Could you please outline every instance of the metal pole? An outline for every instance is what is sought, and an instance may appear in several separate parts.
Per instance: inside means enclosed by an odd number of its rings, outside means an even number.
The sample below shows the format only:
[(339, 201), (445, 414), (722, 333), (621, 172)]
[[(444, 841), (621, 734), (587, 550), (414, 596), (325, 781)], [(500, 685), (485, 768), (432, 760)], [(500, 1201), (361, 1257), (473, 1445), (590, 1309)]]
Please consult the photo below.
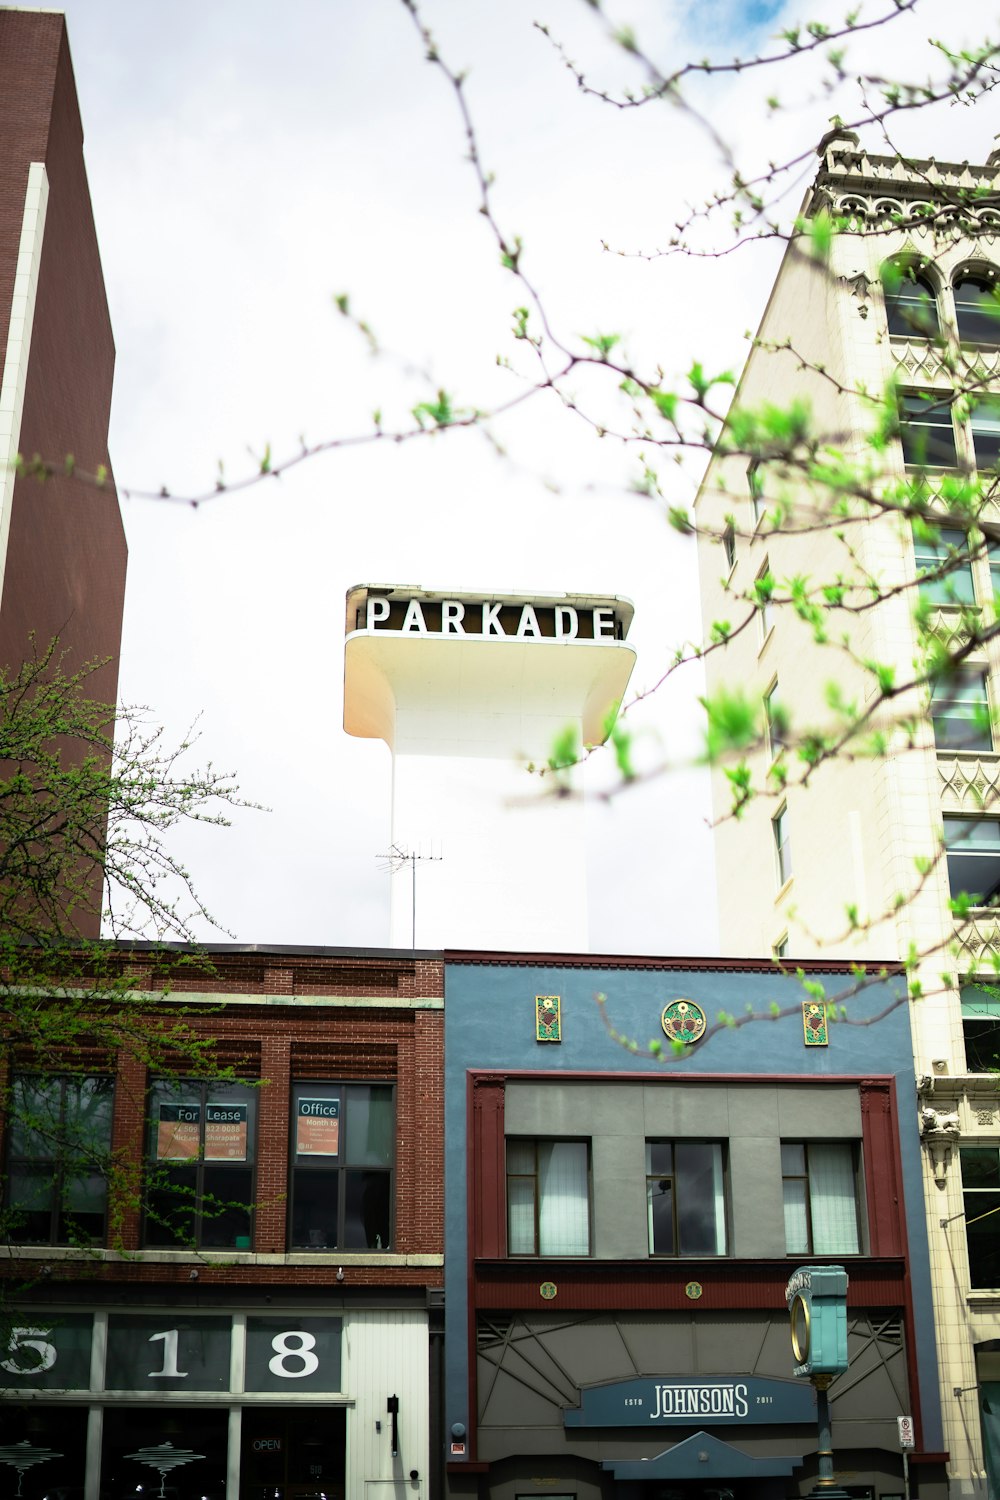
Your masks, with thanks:
[(905, 1448), (902, 1453), (904, 1488), (904, 1500), (910, 1500), (910, 1491), (908, 1461), (908, 1452)]
[(412, 907), (411, 944), (412, 950), (415, 955), (415, 918), (416, 896), (416, 856), (414, 852), (411, 857), (412, 885), (411, 884), (412, 900)]
[(847, 1492), (837, 1485), (834, 1475), (832, 1443), (832, 1430), (829, 1401), (827, 1390), (834, 1377), (830, 1374), (819, 1374), (811, 1377), (817, 1396), (818, 1475), (816, 1484), (811, 1492), (810, 1500), (817, 1500), (820, 1496), (827, 1500), (849, 1500)]

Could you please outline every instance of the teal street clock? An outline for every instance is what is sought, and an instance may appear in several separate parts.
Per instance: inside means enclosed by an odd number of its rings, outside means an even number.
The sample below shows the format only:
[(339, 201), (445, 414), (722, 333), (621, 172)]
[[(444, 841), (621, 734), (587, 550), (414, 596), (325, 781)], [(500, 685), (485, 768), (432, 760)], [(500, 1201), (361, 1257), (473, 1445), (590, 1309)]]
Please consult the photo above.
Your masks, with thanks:
[(846, 1298), (848, 1282), (847, 1272), (839, 1266), (803, 1266), (794, 1271), (786, 1288), (786, 1302), (789, 1310), (792, 1353), (795, 1361), (794, 1375), (801, 1377), (838, 1374), (848, 1368)]

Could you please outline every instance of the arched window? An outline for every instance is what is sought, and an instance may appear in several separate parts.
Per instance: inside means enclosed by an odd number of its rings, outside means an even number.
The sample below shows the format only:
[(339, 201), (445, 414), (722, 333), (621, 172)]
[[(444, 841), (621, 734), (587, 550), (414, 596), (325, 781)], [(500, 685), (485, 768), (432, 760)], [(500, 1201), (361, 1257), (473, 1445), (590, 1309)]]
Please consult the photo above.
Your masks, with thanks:
[(889, 333), (892, 337), (925, 339), (935, 337), (940, 330), (935, 290), (929, 280), (911, 267), (895, 267), (885, 278), (885, 298)]
[(978, 345), (1000, 345), (1000, 298), (995, 280), (982, 272), (962, 274), (954, 283), (954, 296), (957, 326), (960, 342)]

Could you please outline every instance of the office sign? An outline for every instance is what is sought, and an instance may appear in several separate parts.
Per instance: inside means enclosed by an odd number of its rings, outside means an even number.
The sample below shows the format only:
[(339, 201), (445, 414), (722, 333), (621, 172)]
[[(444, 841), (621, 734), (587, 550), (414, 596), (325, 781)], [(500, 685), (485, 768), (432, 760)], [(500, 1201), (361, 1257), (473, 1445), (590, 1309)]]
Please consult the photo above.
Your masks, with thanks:
[(336, 1157), (339, 1153), (340, 1099), (300, 1097), (297, 1105), (295, 1150), (298, 1155), (315, 1155)]
[(815, 1422), (815, 1407), (812, 1389), (794, 1381), (749, 1376), (659, 1377), (620, 1381), (581, 1390), (581, 1407), (563, 1412), (566, 1427), (678, 1427), (727, 1425), (792, 1424)]

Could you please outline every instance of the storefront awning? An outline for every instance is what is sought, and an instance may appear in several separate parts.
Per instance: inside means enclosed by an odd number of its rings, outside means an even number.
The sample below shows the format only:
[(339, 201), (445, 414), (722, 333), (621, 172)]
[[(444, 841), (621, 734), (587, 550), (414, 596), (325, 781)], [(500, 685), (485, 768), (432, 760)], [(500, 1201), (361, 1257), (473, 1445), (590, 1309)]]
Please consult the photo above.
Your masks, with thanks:
[(616, 1480), (685, 1479), (733, 1479), (787, 1476), (804, 1461), (798, 1456), (779, 1456), (755, 1458), (705, 1432), (699, 1432), (652, 1458), (637, 1460), (607, 1460), (602, 1463), (603, 1469), (612, 1471)]

